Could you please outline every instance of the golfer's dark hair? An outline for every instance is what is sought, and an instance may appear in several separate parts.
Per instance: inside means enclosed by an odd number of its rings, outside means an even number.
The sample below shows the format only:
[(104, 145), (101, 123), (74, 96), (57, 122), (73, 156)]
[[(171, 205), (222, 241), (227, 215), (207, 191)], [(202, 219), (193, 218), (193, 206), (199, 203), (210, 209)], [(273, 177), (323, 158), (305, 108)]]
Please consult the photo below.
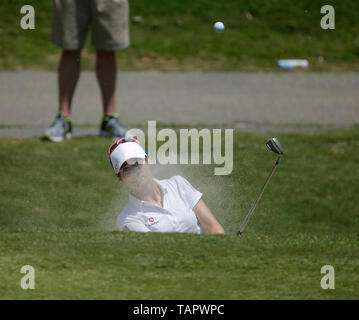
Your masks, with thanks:
[(119, 144), (116, 144), (112, 145), (109, 151), (110, 154), (112, 154), (115, 149), (119, 146)]

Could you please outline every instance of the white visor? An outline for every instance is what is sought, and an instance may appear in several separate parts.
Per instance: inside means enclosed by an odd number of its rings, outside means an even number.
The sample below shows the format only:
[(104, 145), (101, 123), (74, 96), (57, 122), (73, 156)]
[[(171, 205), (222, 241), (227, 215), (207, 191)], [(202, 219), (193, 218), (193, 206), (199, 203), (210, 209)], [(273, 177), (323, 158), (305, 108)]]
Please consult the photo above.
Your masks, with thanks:
[(136, 158), (145, 159), (147, 155), (143, 149), (138, 143), (134, 142), (125, 142), (120, 144), (119, 144), (113, 152), (112, 152), (110, 157), (111, 163), (116, 174), (118, 174), (122, 165), (128, 160), (134, 158)]

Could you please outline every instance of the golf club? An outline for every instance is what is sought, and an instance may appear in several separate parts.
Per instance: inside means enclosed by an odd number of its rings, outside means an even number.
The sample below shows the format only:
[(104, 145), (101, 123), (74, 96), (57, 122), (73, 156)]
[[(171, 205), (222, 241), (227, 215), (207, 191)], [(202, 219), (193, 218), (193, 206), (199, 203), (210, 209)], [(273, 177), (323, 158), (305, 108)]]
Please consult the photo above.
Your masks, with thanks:
[(273, 174), (279, 163), (284, 152), (282, 147), (278, 140), (275, 138), (270, 138), (266, 143), (267, 148), (271, 151), (279, 155), (276, 161), (274, 166), (266, 180), (256, 200), (253, 204), (249, 211), (238, 232), (237, 235), (242, 235), (243, 232), (258, 203), (262, 196)]

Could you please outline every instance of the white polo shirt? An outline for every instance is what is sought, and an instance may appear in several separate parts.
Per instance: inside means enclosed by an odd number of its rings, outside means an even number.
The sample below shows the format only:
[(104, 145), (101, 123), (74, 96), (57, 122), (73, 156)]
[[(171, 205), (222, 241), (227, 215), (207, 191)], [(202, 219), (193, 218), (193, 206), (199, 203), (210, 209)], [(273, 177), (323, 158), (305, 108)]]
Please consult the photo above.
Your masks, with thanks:
[(180, 176), (173, 176), (173, 178), (161, 180), (153, 179), (161, 186), (163, 197), (163, 208), (153, 203), (136, 198), (133, 194), (129, 193), (129, 201), (118, 217), (117, 222), (120, 230), (127, 231), (147, 232), (151, 231), (156, 232), (169, 232), (192, 233), (201, 233), (201, 229), (196, 216), (193, 210), (194, 207), (202, 197), (202, 193), (197, 190), (184, 178)]

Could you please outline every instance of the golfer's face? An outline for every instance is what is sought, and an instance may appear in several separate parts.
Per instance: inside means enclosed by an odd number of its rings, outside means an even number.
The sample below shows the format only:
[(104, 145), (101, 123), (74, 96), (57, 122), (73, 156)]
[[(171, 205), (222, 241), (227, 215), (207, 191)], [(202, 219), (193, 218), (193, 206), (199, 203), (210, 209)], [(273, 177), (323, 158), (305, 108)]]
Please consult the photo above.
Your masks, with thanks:
[(140, 158), (134, 158), (126, 161), (120, 170), (120, 174), (121, 180), (130, 184), (134, 182), (138, 182), (142, 178), (143, 174), (143, 165), (145, 164), (145, 160)]

